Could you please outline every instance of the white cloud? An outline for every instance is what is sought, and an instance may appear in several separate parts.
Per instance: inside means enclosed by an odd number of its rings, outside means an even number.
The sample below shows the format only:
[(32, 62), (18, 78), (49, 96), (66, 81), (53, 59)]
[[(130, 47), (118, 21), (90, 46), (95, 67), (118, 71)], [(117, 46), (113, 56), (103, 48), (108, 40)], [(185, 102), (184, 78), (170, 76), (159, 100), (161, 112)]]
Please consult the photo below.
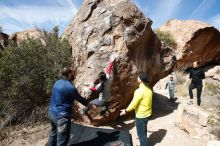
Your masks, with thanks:
[(154, 10), (153, 10), (151, 15), (149, 16), (152, 17), (153, 23), (153, 27), (156, 28), (163, 24), (169, 19), (173, 18), (178, 10), (179, 4), (180, 4), (182, 0), (160, 0), (158, 3), (158, 4)]
[(6, 17), (14, 19), (20, 21), (26, 22), (31, 24), (34, 23), (40, 23), (51, 20), (55, 20), (59, 21), (60, 20), (64, 20), (68, 19), (73, 16), (74, 13), (75, 15), (76, 9), (67, 9), (64, 7), (48, 7), (30, 6), (19, 6), (17, 7), (10, 8), (8, 7), (0, 7), (1, 11), (0, 19), (1, 18), (6, 18)]
[(17, 25), (9, 23), (6, 22), (6, 24), (5, 22), (3, 26), (2, 24), (3, 30), (3, 32), (10, 34), (11, 33), (24, 30), (24, 28), (22, 27), (20, 27)]
[(217, 28), (220, 29), (220, 13), (212, 17), (208, 20), (208, 22)]
[(200, 4), (191, 14), (188, 18), (192, 18), (192, 16), (194, 16), (199, 10), (205, 6), (206, 1), (204, 0), (200, 3)]
[(11, 33), (15, 31), (20, 31), (23, 29), (31, 28), (35, 25), (39, 26), (42, 24), (48, 24), (52, 22), (54, 25), (66, 22), (70, 20), (76, 13), (78, 9), (77, 8), (71, 0), (65, 0), (67, 1), (60, 0), (56, 0), (56, 2), (62, 3), (62, 7), (61, 5), (55, 6), (44, 6), (24, 5), (20, 5), (11, 7), (7, 6), (0, 6), (0, 24), (6, 32), (7, 33)]
[(149, 9), (147, 5), (145, 4), (147, 3), (142, 2), (141, 4), (140, 0), (131, 0), (134, 2), (132, 3), (136, 3), (135, 4), (139, 9), (140, 10), (144, 13), (145, 16), (146, 14), (146, 17), (149, 11)]
[(66, 8), (76, 8), (76, 4), (71, 0), (54, 0), (53, 3), (55, 2), (60, 6), (62, 6)]
[(205, 13), (215, 4), (215, 1), (211, 0), (203, 0), (200, 4), (199, 6), (198, 4), (198, 6), (191, 14), (188, 18), (189, 19), (196, 18), (199, 19), (197, 18), (202, 18)]

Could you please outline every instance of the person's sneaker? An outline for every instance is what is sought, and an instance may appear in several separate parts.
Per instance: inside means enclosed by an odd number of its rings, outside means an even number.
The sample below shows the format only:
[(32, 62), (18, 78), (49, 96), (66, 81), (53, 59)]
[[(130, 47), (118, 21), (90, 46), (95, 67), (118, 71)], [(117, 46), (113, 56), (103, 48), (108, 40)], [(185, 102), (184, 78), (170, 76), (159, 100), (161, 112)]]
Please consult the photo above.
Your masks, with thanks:
[(101, 111), (100, 114), (100, 116), (105, 116), (106, 111)]

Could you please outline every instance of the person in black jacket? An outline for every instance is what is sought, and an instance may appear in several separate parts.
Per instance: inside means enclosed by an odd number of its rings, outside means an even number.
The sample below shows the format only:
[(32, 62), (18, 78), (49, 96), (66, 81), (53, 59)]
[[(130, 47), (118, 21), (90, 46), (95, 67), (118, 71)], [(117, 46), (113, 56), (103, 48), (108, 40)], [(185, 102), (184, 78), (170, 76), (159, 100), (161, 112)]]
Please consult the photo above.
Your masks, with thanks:
[(197, 92), (197, 105), (200, 106), (201, 102), (201, 95), (203, 87), (203, 79), (205, 79), (205, 74), (203, 69), (201, 67), (200, 69), (199, 63), (200, 62), (197, 61), (193, 62), (193, 69), (192, 67), (189, 71), (189, 77), (191, 80), (191, 82), (188, 89), (189, 89), (190, 102), (189, 100), (188, 104), (193, 104), (193, 94), (192, 90), (196, 88)]

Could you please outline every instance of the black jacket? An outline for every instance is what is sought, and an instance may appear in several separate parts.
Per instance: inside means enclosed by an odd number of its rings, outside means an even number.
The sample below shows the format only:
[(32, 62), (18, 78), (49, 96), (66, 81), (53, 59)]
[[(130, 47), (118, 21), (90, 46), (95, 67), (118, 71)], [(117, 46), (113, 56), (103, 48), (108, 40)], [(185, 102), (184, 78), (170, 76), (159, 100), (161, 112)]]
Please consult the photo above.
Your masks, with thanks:
[(202, 85), (202, 80), (205, 79), (205, 74), (203, 69), (201, 68), (191, 68), (189, 71), (189, 78), (193, 80), (192, 81), (191, 83), (199, 85)]

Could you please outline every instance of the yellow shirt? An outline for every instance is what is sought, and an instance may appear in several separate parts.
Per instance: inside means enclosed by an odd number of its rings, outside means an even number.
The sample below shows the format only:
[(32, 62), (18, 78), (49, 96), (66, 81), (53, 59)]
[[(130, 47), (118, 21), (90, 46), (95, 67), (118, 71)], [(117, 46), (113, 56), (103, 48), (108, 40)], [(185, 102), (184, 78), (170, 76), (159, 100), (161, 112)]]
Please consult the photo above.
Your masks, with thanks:
[(141, 83), (138, 89), (135, 90), (137, 91), (135, 91), (133, 99), (130, 104), (127, 108), (126, 111), (128, 112), (133, 110), (134, 109), (135, 109), (136, 117), (139, 118), (145, 118), (151, 116), (152, 112), (152, 97), (153, 93), (151, 89), (147, 86), (142, 83)]

